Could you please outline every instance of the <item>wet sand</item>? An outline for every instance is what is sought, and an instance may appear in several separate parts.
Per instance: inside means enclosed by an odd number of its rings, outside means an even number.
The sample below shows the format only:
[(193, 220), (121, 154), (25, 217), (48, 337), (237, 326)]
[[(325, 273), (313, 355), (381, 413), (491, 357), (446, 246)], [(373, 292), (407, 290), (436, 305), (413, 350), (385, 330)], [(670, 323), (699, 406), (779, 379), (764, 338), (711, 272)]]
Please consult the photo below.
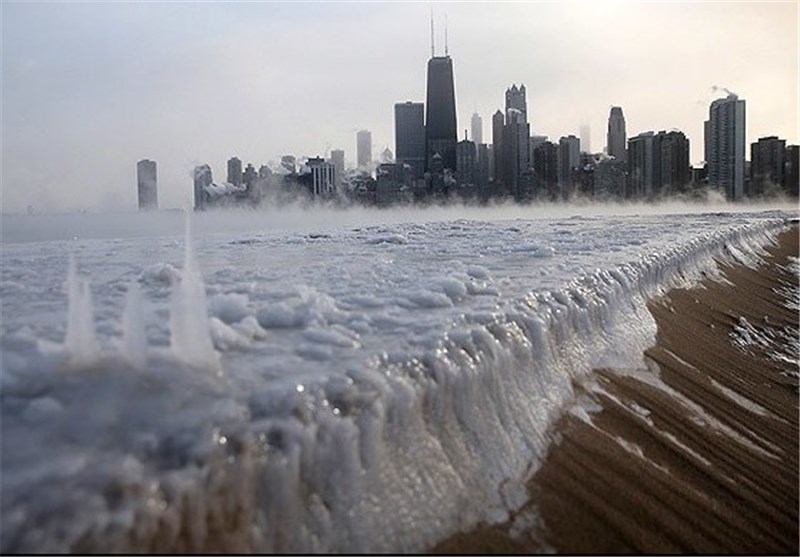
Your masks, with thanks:
[[(798, 310), (786, 306), (786, 296), (775, 289), (798, 289), (798, 279), (786, 266), (789, 256), (798, 257), (798, 230), (796, 226), (780, 236), (779, 245), (766, 249), (770, 254), (759, 268), (723, 265), (724, 281), (706, 280), (693, 289), (675, 289), (649, 304), (658, 326), (656, 345), (646, 351), (649, 369), (624, 370), (600, 369), (575, 387), (583, 403), (597, 408), (589, 415), (575, 410), (564, 414), (553, 430), (556, 439), (542, 465), (528, 484), (531, 501), (502, 525), (484, 525), (440, 543), (432, 552), (443, 553), (678, 553), (798, 554), (798, 343)], [(773, 341), (736, 346), (733, 335), (743, 316), (754, 329), (772, 335)], [(794, 350), (794, 362), (772, 357), (778, 348)]]

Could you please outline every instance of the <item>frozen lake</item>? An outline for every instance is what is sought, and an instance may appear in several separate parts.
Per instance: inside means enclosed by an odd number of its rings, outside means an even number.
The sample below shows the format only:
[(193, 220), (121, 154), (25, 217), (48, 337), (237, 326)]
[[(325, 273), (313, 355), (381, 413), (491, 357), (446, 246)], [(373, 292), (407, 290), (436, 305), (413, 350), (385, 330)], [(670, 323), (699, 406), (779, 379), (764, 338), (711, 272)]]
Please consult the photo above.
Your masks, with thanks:
[[(755, 265), (762, 246), (770, 242), (797, 210), (616, 207), (592, 210), (564, 207), (543, 214), (523, 209), (338, 212), (198, 215), (187, 250), (181, 214), (35, 217), (4, 217), (0, 290), (2, 298), (2, 551), (65, 551), (80, 548), (102, 551), (182, 550), (271, 551), (423, 551), (441, 538), (479, 521), (501, 519), (524, 501), (524, 481), (550, 442), (547, 429), (573, 397), (571, 380), (599, 366), (642, 367), (642, 350), (652, 344), (656, 328), (644, 302), (667, 289), (715, 272), (714, 257)], [(78, 272), (68, 278), (71, 257)]]

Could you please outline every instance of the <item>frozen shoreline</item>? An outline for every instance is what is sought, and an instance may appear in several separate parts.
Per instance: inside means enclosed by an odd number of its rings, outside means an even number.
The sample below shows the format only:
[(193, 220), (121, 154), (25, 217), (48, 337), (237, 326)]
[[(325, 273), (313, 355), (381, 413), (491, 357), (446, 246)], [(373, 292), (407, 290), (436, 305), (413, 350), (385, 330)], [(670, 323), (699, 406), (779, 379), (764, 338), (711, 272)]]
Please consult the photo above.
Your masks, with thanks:
[[(484, 223), (467, 221), (360, 228), (328, 236), (201, 238), (197, 253), (211, 298), (212, 335), (221, 354), (222, 378), (177, 364), (168, 348), (167, 303), (178, 266), (137, 264), (181, 248), (168, 243), (156, 248), (131, 242), (81, 241), (78, 260), (98, 284), (98, 331), (105, 355), (97, 365), (64, 373), (63, 327), (30, 319), (45, 314), (57, 323), (63, 295), (48, 280), (28, 315), (9, 298), (38, 270), (30, 245), (4, 250), (3, 313), (15, 317), (3, 323), (3, 551), (350, 551), (421, 551), (444, 537), (487, 518), (500, 520), (522, 503), (529, 464), (547, 452), (549, 424), (573, 396), (572, 380), (599, 366), (637, 362), (655, 335), (655, 324), (644, 303), (656, 294), (715, 272), (714, 256), (754, 265), (761, 251), (786, 224), (782, 215), (686, 215), (666, 224), (655, 219), (602, 217)], [(144, 284), (149, 312), (147, 370), (137, 373), (115, 355), (123, 284), (134, 275)], [(268, 250), (280, 250), (268, 270), (247, 260)], [(448, 269), (431, 276), (421, 271), (437, 265)], [(626, 236), (608, 232), (609, 227), (625, 227)], [(312, 284), (316, 287), (286, 288), (285, 284)]]

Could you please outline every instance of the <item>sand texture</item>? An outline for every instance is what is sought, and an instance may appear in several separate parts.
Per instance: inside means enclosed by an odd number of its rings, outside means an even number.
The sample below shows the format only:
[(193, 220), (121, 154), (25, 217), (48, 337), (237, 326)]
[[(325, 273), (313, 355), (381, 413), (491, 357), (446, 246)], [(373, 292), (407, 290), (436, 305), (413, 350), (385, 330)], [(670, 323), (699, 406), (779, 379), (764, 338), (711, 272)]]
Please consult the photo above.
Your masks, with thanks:
[(694, 288), (673, 290), (648, 305), (658, 324), (657, 343), (646, 352), (648, 369), (600, 369), (576, 387), (584, 407), (595, 407), (594, 413), (566, 412), (554, 429), (555, 442), (528, 486), (531, 500), (505, 524), (481, 527), (443, 542), (433, 550), (442, 553), (657, 553), (798, 554), (798, 309), (788, 301), (798, 290), (798, 278), (788, 266), (790, 256), (798, 257), (798, 230), (794, 227), (780, 236), (759, 268), (722, 265), (723, 280), (706, 280)]

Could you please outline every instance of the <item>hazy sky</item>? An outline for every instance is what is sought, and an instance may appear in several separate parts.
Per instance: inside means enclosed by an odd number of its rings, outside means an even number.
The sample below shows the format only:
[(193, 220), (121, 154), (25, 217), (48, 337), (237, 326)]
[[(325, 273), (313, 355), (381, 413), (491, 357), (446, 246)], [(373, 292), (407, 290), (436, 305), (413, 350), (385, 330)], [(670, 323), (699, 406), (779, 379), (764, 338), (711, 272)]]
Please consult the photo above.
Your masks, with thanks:
[(761, 136), (774, 135), (799, 143), (798, 2), (748, 2), (358, 3), (206, 3), (190, 2), (84, 3), (78, 2), (18, 3), (2, 1), (2, 212), (73, 210), (133, 210), (136, 206), (136, 161), (145, 157), (158, 161), (159, 203), (162, 208), (191, 205), (191, 170), (196, 164), (210, 163), (217, 183), (225, 180), (225, 160), (235, 155), (257, 167), (287, 154), (314, 156), (342, 147), (349, 165), (355, 160), (356, 129), (372, 130), (374, 157), (388, 145), (394, 152), (393, 103), (425, 100), (426, 64), (430, 54), (430, 9), (437, 21), (437, 55), (443, 52), (444, 16), (447, 12), (450, 54), (453, 58), (460, 139), (475, 109), (484, 119), (484, 141), (491, 142), (491, 114), (503, 106), (504, 90), (513, 83), (526, 85), (532, 132), (558, 139), (589, 123), (593, 151), (603, 149), (610, 105), (623, 106), (629, 137), (643, 131), (678, 128), (689, 136), (693, 164), (703, 159), (703, 126), (715, 86), (728, 88), (747, 101), (747, 146)]

